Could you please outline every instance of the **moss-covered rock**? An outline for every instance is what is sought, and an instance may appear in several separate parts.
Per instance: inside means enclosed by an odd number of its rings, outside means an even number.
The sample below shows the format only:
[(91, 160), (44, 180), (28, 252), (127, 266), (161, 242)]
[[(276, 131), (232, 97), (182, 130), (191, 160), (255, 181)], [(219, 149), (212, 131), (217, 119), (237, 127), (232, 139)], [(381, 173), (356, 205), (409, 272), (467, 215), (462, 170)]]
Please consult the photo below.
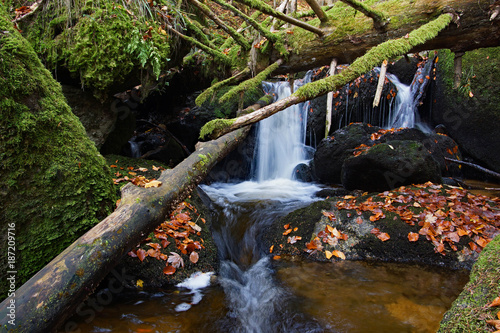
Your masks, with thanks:
[(453, 89), (454, 71), (454, 55), (451, 51), (443, 50), (439, 52), (437, 93), (432, 115), (435, 124), (444, 124), (449, 134), (460, 146), (463, 152), (477, 160), (481, 164), (500, 173), (500, 155), (493, 152), (500, 152), (500, 127), (496, 125), (500, 122), (500, 111), (498, 107), (500, 100), (500, 66), (498, 62), (500, 54), (500, 48), (488, 48), (467, 52), (462, 58), (462, 77), (458, 89)]
[[(195, 242), (202, 245), (202, 249), (195, 249), (194, 252), (198, 253), (199, 258), (196, 263), (191, 262), (190, 255), (192, 249), (188, 248), (185, 254), (181, 252), (180, 247), (181, 241), (171, 236), (167, 237), (168, 245), (160, 249), (160, 252), (166, 256), (171, 256), (173, 252), (178, 254), (182, 257), (184, 266), (177, 268), (174, 274), (169, 275), (164, 274), (163, 270), (167, 264), (167, 260), (148, 256), (142, 261), (139, 258), (129, 255), (124, 256), (115, 269), (119, 271), (123, 271), (127, 272), (124, 282), (127, 287), (135, 289), (147, 289), (152, 290), (167, 287), (179, 283), (198, 271), (205, 272), (209, 272), (218, 271), (217, 249), (211, 235), (211, 215), (197, 191), (194, 191), (190, 197), (185, 203), (181, 203), (178, 207), (182, 206), (186, 207), (175, 214), (188, 214), (193, 222), (202, 230), (196, 234), (191, 234), (189, 237), (191, 243)], [(162, 239), (154, 237), (160, 234), (153, 232), (149, 236), (140, 246), (144, 251), (152, 250), (151, 243), (162, 244)], [(175, 216), (170, 219), (175, 221)], [(185, 231), (182, 227), (179, 231)], [(138, 247), (132, 250), (137, 251)], [(112, 279), (112, 273), (109, 277)], [(165, 227), (164, 230), (169, 231)]]
[(416, 141), (407, 140), (409, 141), (394, 140), (375, 145), (358, 156), (352, 156), (345, 160), (342, 169), (342, 184), (346, 189), (351, 190), (383, 191), (392, 189), (398, 186), (424, 183), (428, 181), (439, 183), (441, 182), (441, 174), (438, 162), (432, 156), (427, 150), (424, 145)]
[[(60, 86), (42, 64), (31, 46), (13, 27), (4, 7), (0, 5), (0, 163), (0, 207), (1, 245), (7, 246), (7, 226), (14, 226), (16, 253), (14, 267), (7, 268), (7, 251), (2, 251), (2, 281), (8, 270), (17, 270), (16, 286), (18, 287), (87, 230), (109, 214), (113, 208), (115, 196), (109, 170), (95, 146), (88, 138), (82, 125), (66, 103)], [(5, 298), (6, 286), (2, 283), (1, 296)]]
[(454, 303), (449, 311), (445, 313), (438, 332), (445, 333), (488, 332), (493, 331), (493, 326), (488, 325), (486, 320), (498, 320), (496, 315), (499, 310), (498, 307), (487, 307), (492, 301), (500, 295), (500, 284), (498, 280), (500, 275), (500, 236), (498, 236), (486, 246), (472, 269), (470, 276), (470, 280)]

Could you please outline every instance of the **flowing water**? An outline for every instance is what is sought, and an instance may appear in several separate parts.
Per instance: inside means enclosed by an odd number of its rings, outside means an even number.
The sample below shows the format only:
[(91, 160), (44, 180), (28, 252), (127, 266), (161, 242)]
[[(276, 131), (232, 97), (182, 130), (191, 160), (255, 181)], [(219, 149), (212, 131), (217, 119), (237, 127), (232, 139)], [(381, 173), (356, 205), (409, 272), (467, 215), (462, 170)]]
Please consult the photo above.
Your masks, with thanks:
[[(466, 282), (467, 273), (425, 268), (414, 265), (364, 263), (356, 262), (329, 263), (277, 262), (271, 259), (267, 249), (262, 248), (261, 237), (277, 218), (317, 200), (313, 194), (319, 190), (317, 185), (292, 180), (293, 167), (309, 158), (310, 150), (304, 145), (305, 121), (307, 105), (300, 105), (270, 117), (259, 124), (256, 155), (251, 180), (239, 183), (219, 183), (202, 186), (218, 210), (218, 220), (213, 222), (213, 236), (218, 248), (221, 263), (217, 283), (207, 286), (208, 275), (199, 276), (175, 288), (155, 293), (120, 294), (95, 317), (79, 324), (80, 332), (243, 332), (247, 333), (284, 332), (433, 332), (443, 314)], [(266, 89), (277, 91), (280, 98), (290, 94), (290, 89), (286, 82), (266, 84)], [(298, 86), (305, 81), (297, 81)]]
[(418, 112), (418, 108), (424, 97), (426, 89), (430, 80), (430, 76), (434, 62), (433, 60), (428, 60), (420, 65), (410, 85), (406, 85), (400, 82), (396, 76), (388, 72), (386, 76), (396, 87), (398, 91), (397, 92), (395, 103), (390, 109), (387, 121), (384, 127), (389, 128), (399, 128), (404, 127), (413, 128), (417, 128), (427, 133), (431, 131), (428, 125), (422, 122)]

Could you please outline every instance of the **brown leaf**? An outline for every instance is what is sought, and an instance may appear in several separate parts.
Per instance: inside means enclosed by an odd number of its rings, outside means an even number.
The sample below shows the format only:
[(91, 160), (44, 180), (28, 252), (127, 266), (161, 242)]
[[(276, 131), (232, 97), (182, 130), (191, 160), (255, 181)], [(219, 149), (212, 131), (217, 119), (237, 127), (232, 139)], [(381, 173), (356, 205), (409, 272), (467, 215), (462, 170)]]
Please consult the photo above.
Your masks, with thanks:
[(161, 245), (157, 243), (147, 243), (146, 245), (150, 246), (151, 247), (156, 250), (160, 250), (161, 249)]
[(496, 298), (491, 302), (491, 303), (486, 306), (490, 307), (495, 307), (500, 306), (500, 296)]
[(192, 263), (195, 264), (198, 262), (199, 258), (199, 257), (198, 253), (193, 251), (193, 253), (192, 251), (189, 258)]
[(161, 242), (162, 247), (165, 248), (170, 244), (170, 241), (166, 240), (167, 239), (162, 239)]
[(145, 250), (141, 249), (137, 249), (136, 253), (138, 258), (141, 260), (141, 263), (147, 255)]
[(419, 234), (417, 233), (411, 232), (408, 234), (408, 238), (410, 242), (414, 242), (418, 241), (419, 237)]
[(162, 182), (157, 180), (153, 180), (148, 183), (146, 183), (144, 187), (147, 188), (160, 187), (162, 184)]
[(500, 320), (486, 320), (486, 322), (490, 325), (494, 326), (497, 330), (500, 330)]
[(383, 241), (386, 241), (390, 239), (390, 236), (386, 233), (381, 233), (377, 235), (377, 239), (378, 238)]
[(164, 266), (163, 273), (167, 275), (171, 275), (175, 273), (176, 269), (175, 267), (167, 264), (165, 268)]
[(287, 235), (291, 233), (292, 231), (292, 229), (288, 229), (284, 231), (283, 234), (284, 235), (286, 236)]
[(346, 258), (344, 253), (340, 251), (336, 250), (332, 251), (332, 254), (337, 257), (343, 260), (347, 259)]

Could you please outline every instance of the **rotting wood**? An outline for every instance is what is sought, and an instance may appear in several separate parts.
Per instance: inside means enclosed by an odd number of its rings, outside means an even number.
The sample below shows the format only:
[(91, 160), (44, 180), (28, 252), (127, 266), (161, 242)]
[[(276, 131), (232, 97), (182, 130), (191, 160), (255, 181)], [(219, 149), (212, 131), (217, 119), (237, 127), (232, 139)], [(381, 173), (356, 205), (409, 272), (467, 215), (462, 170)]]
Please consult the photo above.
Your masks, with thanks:
[(51, 332), (64, 323), (74, 312), (80, 303), (92, 293), (105, 275), (111, 270), (121, 257), (140, 241), (143, 237), (159, 225), (175, 205), (183, 200), (208, 173), (214, 165), (236, 147), (248, 135), (249, 127), (228, 134), (213, 141), (201, 143), (196, 151), (173, 169), (164, 171), (158, 180), (163, 184), (157, 188), (140, 188), (129, 183), (122, 189), (122, 197), (119, 207), (109, 216), (77, 240), (36, 274), (28, 281), (15, 291), (16, 318), (16, 326), (8, 326), (9, 297), (0, 304), (0, 327), (8, 329), (4, 331), (20, 333), (27, 332)]
[(379, 105), (380, 100), (383, 88), (385, 81), (386, 74), (388, 62), (386, 58), (382, 63), (379, 75), (379, 79), (377, 84), (376, 93), (373, 102), (373, 108), (378, 107)]
[[(326, 110), (325, 131), (325, 138), (328, 137), (330, 130), (331, 126), (331, 122), (333, 105), (333, 91), (329, 91), (327, 95), (327, 106)], [(337, 59), (333, 58), (331, 63), (330, 66), (329, 72), (329, 76), (331, 76), (335, 75), (335, 72), (337, 64)]]

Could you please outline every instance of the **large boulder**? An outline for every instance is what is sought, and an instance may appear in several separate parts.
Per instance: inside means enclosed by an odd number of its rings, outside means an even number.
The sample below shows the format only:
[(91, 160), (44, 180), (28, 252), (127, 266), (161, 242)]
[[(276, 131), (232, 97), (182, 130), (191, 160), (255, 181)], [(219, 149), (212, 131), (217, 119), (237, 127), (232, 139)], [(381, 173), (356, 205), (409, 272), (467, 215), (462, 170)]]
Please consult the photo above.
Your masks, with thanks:
[(345, 188), (349, 190), (383, 191), (392, 189), (398, 186), (424, 183), (428, 181), (437, 183), (441, 182), (441, 173), (437, 162), (422, 144), (416, 141), (404, 141), (397, 140), (375, 145), (358, 156), (352, 156), (346, 159), (342, 167), (342, 183)]
[[(0, 9), (0, 38), (2, 46), (0, 50), (0, 125), (0, 242), (5, 248), (1, 255), (2, 263), (0, 277), (5, 282), (7, 271), (16, 271), (15, 287), (19, 287), (47, 263), (85, 232), (104, 218), (113, 210), (115, 197), (110, 171), (102, 157), (87, 136), (83, 127), (66, 102), (61, 87), (44, 67), (29, 44), (12, 25), (11, 20), (1, 4)], [(2, 282), (0, 292), (1, 299), (7, 295), (8, 286)], [(12, 248), (7, 252), (7, 244)]]
[(459, 171), (457, 167), (451, 164), (444, 159), (446, 157), (457, 159), (461, 159), (461, 154), (456, 143), (450, 138), (444, 135), (438, 134), (426, 134), (415, 128), (407, 128), (386, 130), (373, 126), (367, 124), (355, 123), (334, 132), (332, 136), (326, 138), (321, 141), (316, 150), (313, 161), (313, 168), (315, 177), (321, 182), (327, 184), (338, 184), (342, 182), (342, 170), (345, 161), (355, 155), (359, 155), (365, 150), (375, 145), (392, 141), (415, 141), (421, 143), (439, 165), (440, 172), (444, 176), (456, 175)]
[(444, 124), (449, 134), (460, 146), (464, 154), (472, 158), (475, 162), (495, 171), (500, 172), (500, 144), (500, 110), (498, 106), (500, 102), (500, 67), (497, 60), (500, 55), (500, 48), (490, 48), (467, 52), (462, 58), (462, 79), (458, 88), (453, 89), (453, 81), (454, 75), (453, 62), (454, 54), (447, 50), (440, 51), (439, 55), (437, 88), (432, 115), (433, 122), (437, 124)]

